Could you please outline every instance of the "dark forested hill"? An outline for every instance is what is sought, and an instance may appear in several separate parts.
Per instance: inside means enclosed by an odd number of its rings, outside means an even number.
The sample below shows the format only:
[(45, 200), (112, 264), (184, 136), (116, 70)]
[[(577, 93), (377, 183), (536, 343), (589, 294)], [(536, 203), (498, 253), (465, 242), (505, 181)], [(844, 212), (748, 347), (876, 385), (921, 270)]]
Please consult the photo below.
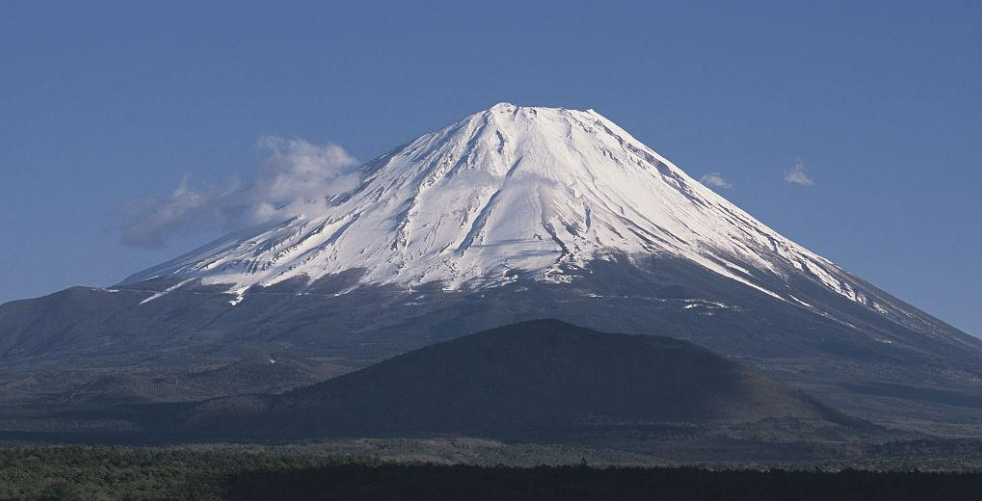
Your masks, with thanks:
[(435, 433), (491, 434), (519, 432), (556, 433), (572, 428), (666, 424), (742, 423), (784, 419), (825, 422), (851, 426), (859, 423), (763, 375), (687, 342), (661, 337), (602, 333), (554, 320), (538, 320), (497, 328), (416, 350), (353, 373), (278, 396), (253, 396), (218, 399), (198, 404), (188, 415), (188, 422), (199, 431), (242, 435), (295, 434), (312, 436)]

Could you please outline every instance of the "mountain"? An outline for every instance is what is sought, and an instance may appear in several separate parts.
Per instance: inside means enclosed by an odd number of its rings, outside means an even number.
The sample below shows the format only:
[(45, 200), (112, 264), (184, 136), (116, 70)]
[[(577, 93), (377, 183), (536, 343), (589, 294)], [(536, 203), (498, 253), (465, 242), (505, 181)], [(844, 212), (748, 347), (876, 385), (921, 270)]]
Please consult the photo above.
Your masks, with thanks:
[(28, 372), (45, 363), (60, 367), (188, 367), (238, 359), (249, 353), (290, 350), (361, 366), (470, 332), (534, 318), (558, 318), (599, 330), (671, 336), (691, 341), (753, 366), (850, 412), (911, 427), (948, 420), (960, 427), (982, 422), (982, 408), (922, 398), (941, 390), (968, 396), (947, 402), (970, 402), (982, 392), (982, 342), (911, 306), (785, 238), (707, 188), (597, 112), (500, 104), (393, 150), (359, 168), (361, 183), (351, 192), (325, 199), (323, 210), (227, 236), (172, 261), (134, 275), (112, 288), (73, 288), (44, 297), (0, 305), (0, 361), (7, 372)]
[(769, 420), (800, 420), (828, 427), (863, 428), (869, 425), (847, 417), (774, 380), (692, 344), (665, 337), (601, 333), (553, 320), (540, 320), (496, 328), (416, 350), (347, 375), (277, 396), (228, 397), (204, 402), (187, 412), (187, 421), (200, 432), (252, 437), (291, 435), (302, 436), (362, 436), (446, 433), (470, 435), (529, 434), (556, 434), (625, 427), (634, 430), (684, 424), (688, 426), (730, 423), (756, 423)]
[(183, 281), (164, 290), (179, 290), (182, 284), (218, 285), (239, 297), (255, 285), (267, 288), (293, 281), (291, 286), (316, 290), (318, 282), (348, 273), (350, 285), (377, 284), (404, 291), (437, 283), (442, 289), (470, 291), (511, 283), (523, 276), (546, 282), (569, 282), (592, 261), (656, 256), (682, 259), (780, 300), (811, 309), (788, 281), (799, 276), (885, 316), (930, 330), (944, 327), (934, 319), (907, 315), (907, 307), (854, 278), (829, 261), (791, 242), (698, 182), (597, 112), (525, 107), (502, 103), (432, 134), (426, 135), (362, 167), (364, 180), (356, 191), (333, 201), (322, 213), (305, 215), (257, 232), (230, 236), (173, 261), (129, 277), (124, 285), (154, 279), (179, 278)]

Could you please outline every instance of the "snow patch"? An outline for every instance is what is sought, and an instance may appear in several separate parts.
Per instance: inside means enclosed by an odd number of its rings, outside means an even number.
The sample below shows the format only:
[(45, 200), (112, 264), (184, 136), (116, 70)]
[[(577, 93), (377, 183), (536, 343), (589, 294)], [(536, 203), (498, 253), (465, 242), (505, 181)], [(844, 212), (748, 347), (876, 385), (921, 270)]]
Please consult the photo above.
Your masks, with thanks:
[(143, 305), (159, 298), (171, 292), (176, 290), (182, 286), (193, 280), (193, 278), (189, 279), (186, 279), (174, 285), (156, 293), (140, 301), (139, 305)]

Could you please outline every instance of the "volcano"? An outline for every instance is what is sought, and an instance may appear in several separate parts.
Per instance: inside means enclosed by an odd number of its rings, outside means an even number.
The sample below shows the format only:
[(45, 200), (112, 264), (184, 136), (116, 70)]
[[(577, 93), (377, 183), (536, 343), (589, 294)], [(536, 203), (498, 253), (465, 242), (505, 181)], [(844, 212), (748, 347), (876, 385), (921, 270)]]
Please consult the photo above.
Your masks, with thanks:
[(334, 199), (323, 213), (299, 216), (276, 226), (221, 240), (175, 260), (131, 276), (123, 283), (132, 284), (150, 279), (173, 278), (197, 280), (198, 284), (219, 284), (238, 297), (254, 286), (267, 287), (293, 280), (301, 288), (323, 278), (359, 269), (356, 284), (376, 284), (403, 291), (437, 283), (442, 289), (470, 291), (510, 283), (524, 277), (547, 282), (565, 282), (595, 259), (612, 260), (616, 254), (632, 261), (653, 256), (679, 258), (779, 300), (809, 307), (791, 288), (765, 279), (802, 277), (867, 308), (895, 319), (905, 318), (905, 306), (862, 283), (827, 260), (791, 242), (707, 188), (597, 112), (515, 106), (503, 103), (414, 141), (362, 167), (364, 181), (356, 191)]
[[(938, 405), (950, 405), (937, 391), (978, 393), (982, 369), (982, 342), (913, 307), (787, 239), (702, 184), (597, 112), (520, 106), (502, 103), (388, 152), (359, 168), (360, 184), (347, 194), (326, 196), (318, 211), (229, 235), (178, 258), (132, 276), (112, 288), (77, 287), (37, 299), (9, 303), (0, 307), (0, 361), (14, 369), (48, 361), (70, 366), (185, 366), (236, 358), (255, 351), (295, 350), (359, 367), (427, 345), (499, 325), (538, 318), (557, 318), (598, 330), (669, 336), (687, 340), (748, 364), (867, 418), (888, 408), (914, 419), (935, 418)], [(982, 409), (970, 406), (957, 412), (968, 420)]]

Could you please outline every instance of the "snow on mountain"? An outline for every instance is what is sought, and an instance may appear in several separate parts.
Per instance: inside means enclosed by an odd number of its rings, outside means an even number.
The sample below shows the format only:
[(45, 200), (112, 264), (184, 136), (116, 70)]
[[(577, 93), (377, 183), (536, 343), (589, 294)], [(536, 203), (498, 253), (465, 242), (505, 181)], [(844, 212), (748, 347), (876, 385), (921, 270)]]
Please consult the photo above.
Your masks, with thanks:
[(653, 255), (683, 258), (783, 301), (809, 306), (786, 290), (760, 279), (761, 274), (786, 278), (795, 274), (809, 279), (853, 301), (893, 317), (904, 312), (830, 262), (783, 237), (697, 181), (596, 111), (514, 106), (504, 102), (413, 141), (361, 167), (363, 181), (355, 191), (330, 201), (324, 212), (303, 215), (277, 225), (226, 237), (178, 259), (127, 278), (127, 283), (165, 277), (200, 279), (202, 284), (224, 284), (240, 298), (253, 285), (267, 286), (298, 278), (309, 281), (353, 269), (364, 269), (360, 282), (406, 289), (438, 281), (446, 289), (472, 290), (500, 285), (524, 277), (547, 281), (570, 281), (570, 273), (597, 259), (608, 259), (615, 254), (639, 258)]

